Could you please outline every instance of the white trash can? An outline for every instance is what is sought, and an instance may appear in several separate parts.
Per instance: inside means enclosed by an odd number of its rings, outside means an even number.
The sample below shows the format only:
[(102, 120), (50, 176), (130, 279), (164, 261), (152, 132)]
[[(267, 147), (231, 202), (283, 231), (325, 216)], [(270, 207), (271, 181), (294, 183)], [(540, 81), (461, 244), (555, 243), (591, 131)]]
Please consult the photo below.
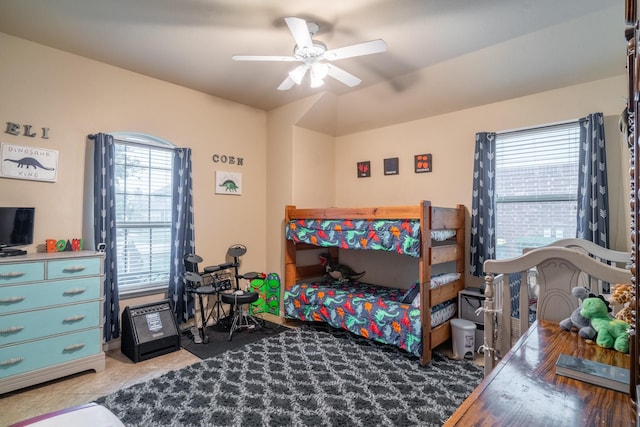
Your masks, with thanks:
[(474, 359), (475, 337), (476, 326), (475, 323), (464, 319), (460, 319), (456, 318), (451, 320), (452, 338), (452, 344), (454, 356), (459, 359)]

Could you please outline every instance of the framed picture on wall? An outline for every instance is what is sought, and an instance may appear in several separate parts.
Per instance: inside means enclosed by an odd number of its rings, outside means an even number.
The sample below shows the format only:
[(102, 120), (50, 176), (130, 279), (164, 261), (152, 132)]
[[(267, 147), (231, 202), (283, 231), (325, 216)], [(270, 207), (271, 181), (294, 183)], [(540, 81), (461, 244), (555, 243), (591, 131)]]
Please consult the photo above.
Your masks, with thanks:
[(415, 173), (423, 173), (432, 171), (432, 154), (420, 154), (414, 156), (414, 167)]
[(58, 160), (58, 150), (53, 150), (27, 146), (22, 146), (2, 143), (0, 155), (0, 177), (28, 180), (56, 182), (57, 178)]
[(362, 162), (357, 162), (357, 177), (360, 178), (370, 177), (371, 175), (371, 162), (369, 161), (360, 161)]
[(394, 157), (396, 158), (390, 158), (384, 159), (384, 175), (398, 175), (399, 173), (399, 161), (398, 157)]
[(215, 178), (216, 182), (215, 191), (216, 194), (233, 195), (242, 195), (242, 174), (240, 173), (220, 171), (216, 171), (216, 175)]

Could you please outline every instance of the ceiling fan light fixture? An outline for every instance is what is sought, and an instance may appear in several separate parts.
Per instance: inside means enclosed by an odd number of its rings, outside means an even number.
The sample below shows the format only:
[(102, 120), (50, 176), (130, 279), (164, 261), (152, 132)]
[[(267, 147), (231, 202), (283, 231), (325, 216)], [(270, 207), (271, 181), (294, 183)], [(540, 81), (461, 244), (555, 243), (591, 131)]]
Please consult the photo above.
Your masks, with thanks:
[(324, 80), (316, 77), (312, 74), (311, 73), (310, 80), (310, 87), (312, 88), (316, 88), (320, 87), (324, 84)]
[(307, 67), (303, 65), (300, 65), (288, 73), (290, 78), (298, 85), (300, 85), (304, 76), (306, 72)]
[(324, 84), (324, 80), (328, 74), (329, 68), (326, 64), (317, 62), (311, 66), (310, 79), (311, 83), (310, 84), (311, 88), (318, 88)]
[(318, 78), (320, 79), (324, 79), (328, 74), (329, 70), (329, 66), (327, 64), (319, 62), (317, 62), (312, 65), (311, 70), (312, 75), (314, 75)]

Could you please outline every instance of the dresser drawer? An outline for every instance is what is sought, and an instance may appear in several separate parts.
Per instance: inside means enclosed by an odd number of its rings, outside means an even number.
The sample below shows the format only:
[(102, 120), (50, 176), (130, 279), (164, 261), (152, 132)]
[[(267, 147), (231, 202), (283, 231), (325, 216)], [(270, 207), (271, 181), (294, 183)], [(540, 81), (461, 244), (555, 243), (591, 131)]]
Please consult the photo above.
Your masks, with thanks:
[(49, 261), (47, 264), (47, 279), (53, 279), (68, 278), (95, 275), (101, 274), (100, 268), (101, 262), (101, 258), (77, 258), (75, 259)]
[(23, 312), (15, 314), (0, 316), (0, 346), (44, 337), (100, 326), (100, 300), (88, 303), (76, 304), (35, 311)]
[(0, 287), (0, 314), (6, 314), (21, 310), (30, 310), (50, 306), (71, 303), (75, 303), (92, 300), (97, 300), (101, 298), (100, 291), (101, 276), (87, 278), (66, 280)]
[(22, 263), (8, 264), (0, 263), (0, 285), (20, 283), (42, 280), (44, 279), (44, 262), (28, 262)]
[(6, 377), (65, 362), (71, 361), (96, 354), (101, 353), (101, 328), (96, 328), (66, 335), (62, 335), (12, 346), (0, 347), (0, 378)]

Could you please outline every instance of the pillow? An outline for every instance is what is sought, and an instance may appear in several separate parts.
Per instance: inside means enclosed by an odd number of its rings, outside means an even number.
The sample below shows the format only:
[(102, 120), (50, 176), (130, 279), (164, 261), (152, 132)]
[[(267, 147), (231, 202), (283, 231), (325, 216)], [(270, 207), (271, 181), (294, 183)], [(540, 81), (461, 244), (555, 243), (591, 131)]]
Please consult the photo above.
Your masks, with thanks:
[(431, 238), (434, 240), (439, 242), (447, 240), (452, 237), (456, 236), (456, 230), (451, 230), (443, 229), (441, 230), (432, 230), (431, 233)]
[(461, 273), (446, 273), (432, 276), (431, 281), (431, 288), (435, 288), (452, 282), (459, 279), (461, 277)]
[(421, 306), (421, 300), (419, 292), (418, 294), (410, 305), (413, 308), (417, 308), (418, 310)]
[(419, 281), (414, 282), (404, 295), (401, 301), (401, 303), (411, 304), (419, 293), (420, 291), (420, 285)]

